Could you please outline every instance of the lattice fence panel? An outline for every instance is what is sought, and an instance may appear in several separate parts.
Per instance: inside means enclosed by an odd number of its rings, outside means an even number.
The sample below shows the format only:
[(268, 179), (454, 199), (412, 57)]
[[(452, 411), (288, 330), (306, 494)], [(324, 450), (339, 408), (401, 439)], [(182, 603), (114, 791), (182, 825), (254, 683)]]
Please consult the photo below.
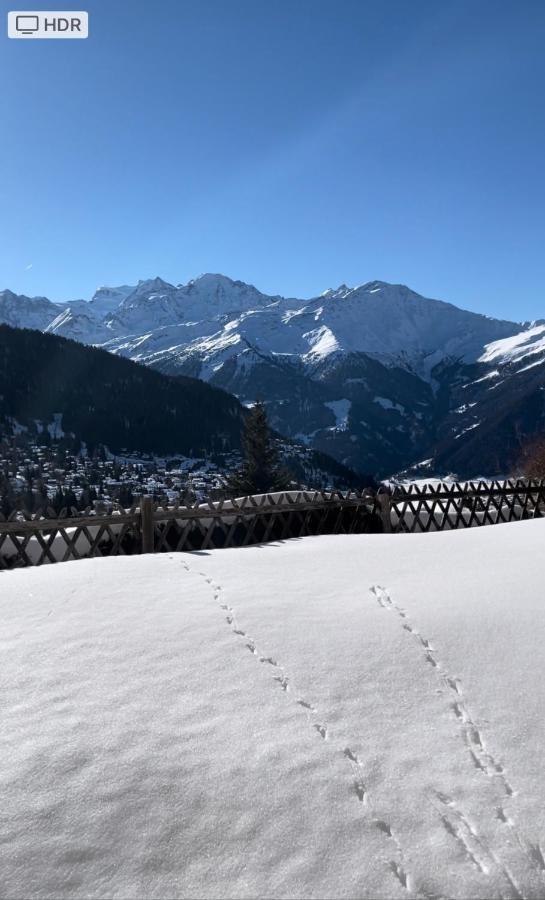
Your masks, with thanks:
[(545, 480), (516, 479), (507, 481), (451, 483), (397, 486), (390, 497), (393, 530), (410, 533), (465, 528), (493, 524), (498, 524), (545, 515)]
[(139, 518), (134, 508), (128, 511), (123, 510), (120, 514), (106, 516), (92, 515), (65, 509), (58, 515), (51, 509), (39, 511), (47, 517), (41, 518), (39, 513), (32, 516), (17, 512), (12, 513), (7, 520), (0, 521), (0, 570), (75, 560), (94, 556), (123, 555), (140, 552)]
[(376, 513), (374, 497), (368, 492), (350, 494), (309, 492), (292, 492), (284, 494), (252, 497), (184, 507), (154, 508), (154, 552), (205, 550), (244, 546), (320, 534), (355, 533), (380, 530), (380, 519)]
[(147, 498), (129, 510), (116, 506), (100, 511), (63, 510), (59, 515), (49, 508), (31, 515), (13, 512), (7, 520), (0, 516), (0, 569), (75, 560), (91, 556), (124, 555), (146, 552), (188, 551), (236, 547), (322, 534), (346, 534), (388, 530), (403, 532), (425, 532), (503, 523), (545, 515), (545, 481), (518, 480), (397, 486), (390, 492), (314, 492), (302, 491), (183, 506), (179, 504), (164, 507)]

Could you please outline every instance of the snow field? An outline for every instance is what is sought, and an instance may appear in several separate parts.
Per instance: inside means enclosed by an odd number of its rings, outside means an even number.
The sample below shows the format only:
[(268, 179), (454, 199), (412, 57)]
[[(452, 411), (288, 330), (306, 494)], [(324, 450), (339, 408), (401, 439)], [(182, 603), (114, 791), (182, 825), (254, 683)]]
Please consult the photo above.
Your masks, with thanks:
[(544, 896), (545, 789), (542, 782), (544, 630), (540, 557), (545, 537), (544, 522), (537, 520), (490, 528), (425, 535), (328, 536), (226, 551), (103, 559), (3, 573), (0, 583), (3, 652), (1, 758), (2, 791), (0, 880), (5, 897), (375, 897), (538, 898)]

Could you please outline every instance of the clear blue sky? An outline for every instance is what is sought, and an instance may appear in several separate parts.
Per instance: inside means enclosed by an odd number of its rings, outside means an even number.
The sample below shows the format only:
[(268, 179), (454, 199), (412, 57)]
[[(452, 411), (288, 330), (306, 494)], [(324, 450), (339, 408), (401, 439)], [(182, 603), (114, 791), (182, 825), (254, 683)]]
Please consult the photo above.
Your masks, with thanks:
[[(340, 283), (357, 284), (374, 278), (407, 284), (417, 290), (492, 315), (518, 319), (545, 317), (545, 0), (401, 0), (94, 0), (80, 5), (90, 13), (88, 41), (19, 41), (6, 38), (5, 12), (15, 5), (2, 2), (0, 186), (0, 287), (60, 300), (90, 296), (97, 285), (127, 283), (157, 275), (178, 283), (210, 270), (248, 281), (268, 292), (308, 297)], [(59, 4), (35, 3), (33, 8), (59, 8)]]

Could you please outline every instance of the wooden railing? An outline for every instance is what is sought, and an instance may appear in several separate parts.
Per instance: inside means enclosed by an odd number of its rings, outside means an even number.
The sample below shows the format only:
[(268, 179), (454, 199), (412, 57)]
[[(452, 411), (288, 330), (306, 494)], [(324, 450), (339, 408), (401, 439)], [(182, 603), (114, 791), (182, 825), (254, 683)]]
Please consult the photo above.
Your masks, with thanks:
[(79, 559), (84, 557), (172, 551), (187, 551), (239, 546), (311, 535), (357, 533), (382, 530), (373, 493), (368, 491), (350, 493), (297, 491), (189, 505), (162, 506), (147, 496), (141, 498), (139, 504), (128, 510), (116, 508), (105, 514), (70, 514), (52, 515), (46, 510), (45, 515), (13, 513), (8, 520), (0, 521), (0, 569)]
[(13, 512), (7, 520), (0, 517), (0, 569), (73, 560), (89, 557), (175, 551), (189, 551), (243, 546), (312, 535), (376, 532), (425, 532), (503, 523), (545, 515), (545, 480), (519, 480), (515, 481), (396, 486), (391, 489), (382, 488), (377, 492), (326, 492), (296, 491), (189, 505), (162, 505), (146, 495), (130, 510), (114, 507), (105, 512), (65, 510), (60, 514), (48, 509), (34, 515)]
[(545, 515), (545, 480), (514, 479), (503, 481), (487, 481), (396, 486), (388, 497), (387, 504), (390, 509), (391, 527), (393, 531), (406, 532), (424, 532), (464, 528), (493, 524), (498, 524)]

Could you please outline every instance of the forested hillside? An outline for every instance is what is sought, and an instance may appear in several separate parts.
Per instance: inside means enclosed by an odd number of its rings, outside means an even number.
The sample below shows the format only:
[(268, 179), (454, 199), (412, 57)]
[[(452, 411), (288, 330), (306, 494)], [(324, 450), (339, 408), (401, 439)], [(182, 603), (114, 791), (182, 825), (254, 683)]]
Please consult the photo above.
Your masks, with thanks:
[(198, 454), (202, 451), (227, 449), (239, 446), (243, 409), (234, 397), (201, 381), (186, 377), (168, 377), (126, 359), (54, 335), (0, 325), (0, 434), (20, 425), (32, 429), (48, 429), (53, 437), (59, 437), (61, 431), (87, 443), (91, 447), (100, 443), (119, 453), (123, 450), (157, 453)]

